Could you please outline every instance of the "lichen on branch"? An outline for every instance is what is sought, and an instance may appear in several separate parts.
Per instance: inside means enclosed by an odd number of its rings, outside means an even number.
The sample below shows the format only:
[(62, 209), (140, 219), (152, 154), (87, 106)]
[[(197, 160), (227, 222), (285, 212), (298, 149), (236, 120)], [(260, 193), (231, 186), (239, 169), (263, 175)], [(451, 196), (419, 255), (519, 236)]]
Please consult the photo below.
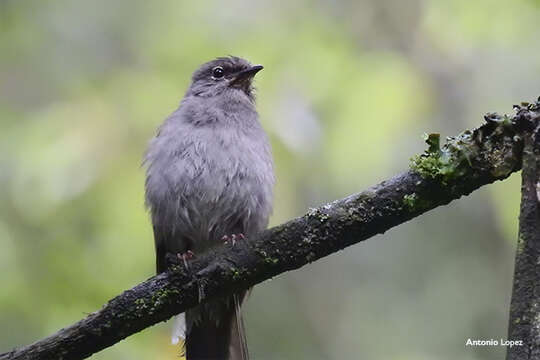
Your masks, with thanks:
[[(426, 134), (424, 138), (429, 147), (423, 154), (412, 157), (411, 169), (419, 173), (423, 177), (441, 181), (445, 185), (457, 179), (472, 175), (474, 171), (487, 170), (496, 178), (505, 178), (515, 169), (520, 160), (519, 156), (522, 140), (519, 134), (517, 123), (521, 117), (501, 116), (491, 112), (485, 116), (486, 124), (474, 130), (467, 130), (454, 137), (448, 137), (443, 147), (439, 146), (439, 134)], [(517, 148), (513, 144), (520, 144)], [(512, 150), (516, 149), (517, 153)]]

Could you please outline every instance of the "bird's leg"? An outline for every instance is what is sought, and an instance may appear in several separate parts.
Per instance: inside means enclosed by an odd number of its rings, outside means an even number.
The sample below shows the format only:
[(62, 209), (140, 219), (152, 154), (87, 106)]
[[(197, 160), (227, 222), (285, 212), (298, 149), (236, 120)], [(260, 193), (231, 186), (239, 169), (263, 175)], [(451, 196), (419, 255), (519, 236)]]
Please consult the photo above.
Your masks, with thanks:
[(184, 253), (178, 253), (177, 255), (178, 259), (182, 260), (184, 265), (186, 269), (189, 269), (188, 260), (191, 260), (194, 256), (194, 255), (193, 251), (189, 250), (188, 250)]
[(233, 234), (229, 236), (230, 235), (224, 235), (221, 240), (226, 244), (228, 244), (230, 241), (233, 247), (234, 247), (236, 243), (237, 240), (244, 240), (245, 238), (244, 234), (240, 233), (238, 234)]

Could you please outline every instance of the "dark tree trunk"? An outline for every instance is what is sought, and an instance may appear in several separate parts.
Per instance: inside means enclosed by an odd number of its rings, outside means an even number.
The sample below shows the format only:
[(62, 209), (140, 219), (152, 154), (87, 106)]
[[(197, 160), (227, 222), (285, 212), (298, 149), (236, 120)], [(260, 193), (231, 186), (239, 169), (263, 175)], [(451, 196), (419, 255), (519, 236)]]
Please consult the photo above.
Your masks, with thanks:
[(540, 123), (531, 123), (532, 131), (524, 137), (524, 143), (522, 173), (521, 200), (519, 223), (519, 232), (515, 264), (513, 291), (510, 311), (508, 341), (516, 342), (516, 346), (507, 346), (507, 360), (540, 359)]

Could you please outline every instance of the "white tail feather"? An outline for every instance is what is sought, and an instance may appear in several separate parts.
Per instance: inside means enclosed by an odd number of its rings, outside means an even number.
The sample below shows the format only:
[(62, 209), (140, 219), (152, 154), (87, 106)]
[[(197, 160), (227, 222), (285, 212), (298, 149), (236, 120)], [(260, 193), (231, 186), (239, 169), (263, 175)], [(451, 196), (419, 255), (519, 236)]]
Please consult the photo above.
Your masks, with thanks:
[[(246, 341), (246, 335), (242, 316), (241, 311), (241, 301), (238, 294), (234, 294), (233, 297), (235, 308), (235, 322), (237, 323), (232, 325), (236, 325), (236, 330), (238, 334), (240, 343), (241, 359), (244, 360), (249, 360), (249, 355)], [(244, 295), (241, 296), (244, 297)]]
[(172, 344), (178, 344), (181, 338), (183, 341), (185, 338), (186, 328), (185, 313), (183, 313), (176, 316), (175, 316), (173, 324), (172, 335), (171, 340)]

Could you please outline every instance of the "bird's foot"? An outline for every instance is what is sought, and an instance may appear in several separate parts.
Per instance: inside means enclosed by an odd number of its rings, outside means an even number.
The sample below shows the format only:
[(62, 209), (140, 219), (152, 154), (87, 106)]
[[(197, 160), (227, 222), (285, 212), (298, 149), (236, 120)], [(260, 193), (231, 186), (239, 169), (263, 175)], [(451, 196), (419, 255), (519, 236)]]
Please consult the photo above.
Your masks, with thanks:
[(182, 260), (183, 263), (186, 269), (189, 269), (188, 260), (189, 260), (193, 259), (195, 255), (193, 251), (189, 250), (188, 250), (184, 253), (178, 253), (177, 256), (178, 259)]
[(226, 244), (228, 244), (229, 242), (233, 245), (231, 246), (235, 246), (237, 241), (240, 240), (244, 240), (245, 238), (245, 236), (241, 233), (238, 234), (226, 235), (223, 236), (221, 240)]

